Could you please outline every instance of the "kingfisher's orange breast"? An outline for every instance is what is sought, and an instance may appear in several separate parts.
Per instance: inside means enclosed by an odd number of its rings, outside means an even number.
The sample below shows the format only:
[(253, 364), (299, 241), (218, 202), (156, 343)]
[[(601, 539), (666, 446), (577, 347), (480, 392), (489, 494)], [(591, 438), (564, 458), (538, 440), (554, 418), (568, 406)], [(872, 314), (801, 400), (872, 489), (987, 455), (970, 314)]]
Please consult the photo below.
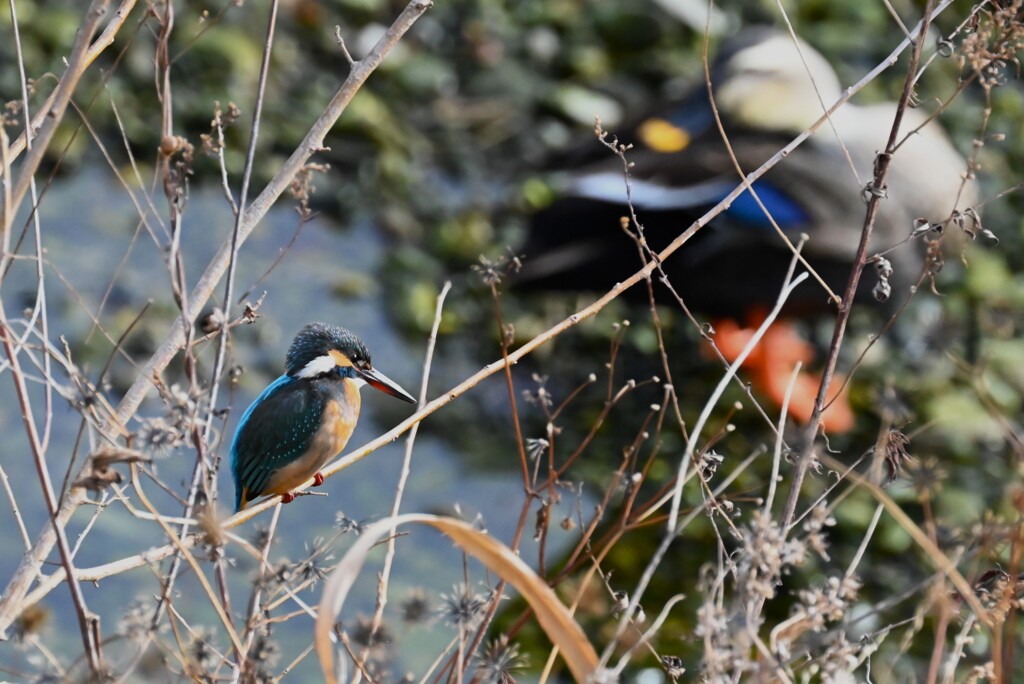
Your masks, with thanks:
[(355, 428), (360, 411), (361, 401), (359, 389), (352, 381), (345, 379), (342, 384), (342, 391), (339, 397), (328, 400), (324, 408), (319, 429), (310, 444), (309, 450), (301, 457), (274, 472), (271, 476), (262, 494), (283, 494), (291, 491), (309, 479), (343, 450)]
[(359, 389), (354, 382), (346, 379), (343, 384), (342, 400), (330, 400), (325, 407), (323, 419), (320, 430), (314, 440), (314, 444), (322, 440), (324, 449), (330, 452), (328, 459), (340, 453), (348, 441), (356, 425), (360, 411), (361, 401)]

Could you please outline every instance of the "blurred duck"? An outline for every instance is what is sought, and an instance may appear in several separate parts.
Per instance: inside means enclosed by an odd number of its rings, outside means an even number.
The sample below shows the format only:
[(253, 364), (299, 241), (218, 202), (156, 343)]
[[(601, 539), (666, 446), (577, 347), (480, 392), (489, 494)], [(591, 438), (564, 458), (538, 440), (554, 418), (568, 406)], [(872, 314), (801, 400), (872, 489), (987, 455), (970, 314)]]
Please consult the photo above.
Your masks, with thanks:
[[(875, 155), (885, 147), (896, 110), (895, 103), (859, 106), (846, 103), (812, 137), (752, 186), (774, 220), (795, 244), (803, 232), (810, 236), (802, 254), (833, 291), (842, 296), (866, 215), (862, 189), (872, 180)], [(763, 27), (745, 30), (723, 45), (710, 71), (715, 103), (738, 163), (746, 174), (756, 169), (822, 115), (841, 95), (840, 79), (820, 53), (786, 33)], [(596, 142), (555, 180), (560, 198), (533, 217), (526, 245), (521, 284), (534, 289), (605, 290), (634, 273), (640, 265), (633, 242), (621, 229), (620, 217), (629, 215), (621, 161)], [(741, 183), (715, 121), (704, 82), (682, 101), (667, 106), (617, 137), (635, 146), (628, 153), (632, 202), (651, 248), (658, 252)], [(793, 254), (748, 190), (662, 265), (688, 307), (716, 318), (716, 343), (727, 358), (735, 358), (751, 334), (740, 326), (758, 324), (777, 297)], [(925, 125), (896, 151), (888, 174), (888, 198), (882, 201), (870, 253), (876, 254), (907, 241), (918, 216), (938, 223), (974, 201), (973, 189), (961, 181), (968, 165), (935, 121), (926, 124), (927, 114), (908, 108), (901, 129), (904, 134)], [(783, 325), (776, 324), (747, 364), (752, 379), (761, 391), (780, 404), (794, 363), (812, 359), (811, 348)], [(921, 272), (920, 244), (908, 244), (885, 254), (892, 264), (892, 304), (899, 304)], [(823, 315), (834, 309), (820, 285), (811, 280), (792, 293), (784, 313), (790, 316)], [(789, 410), (797, 420), (809, 420), (817, 391), (818, 380), (806, 374), (799, 379)], [(853, 413), (842, 397), (822, 417), (827, 430), (840, 433), (853, 427)], [(862, 278), (857, 299), (870, 301), (878, 280), (869, 268)], [(638, 287), (631, 294), (646, 296)]]

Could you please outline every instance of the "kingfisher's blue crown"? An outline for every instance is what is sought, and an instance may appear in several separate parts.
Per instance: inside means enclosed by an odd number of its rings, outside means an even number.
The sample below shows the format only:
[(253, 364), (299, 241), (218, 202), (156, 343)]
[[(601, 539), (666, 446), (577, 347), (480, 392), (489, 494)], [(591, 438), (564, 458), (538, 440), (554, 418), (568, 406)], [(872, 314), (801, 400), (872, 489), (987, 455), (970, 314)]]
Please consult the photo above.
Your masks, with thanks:
[(320, 322), (312, 322), (303, 327), (295, 337), (287, 353), (286, 370), (288, 375), (293, 376), (299, 373), (313, 360), (326, 355), (332, 350), (340, 351), (356, 365), (370, 365), (370, 356), (364, 344), (355, 334), (344, 328)]

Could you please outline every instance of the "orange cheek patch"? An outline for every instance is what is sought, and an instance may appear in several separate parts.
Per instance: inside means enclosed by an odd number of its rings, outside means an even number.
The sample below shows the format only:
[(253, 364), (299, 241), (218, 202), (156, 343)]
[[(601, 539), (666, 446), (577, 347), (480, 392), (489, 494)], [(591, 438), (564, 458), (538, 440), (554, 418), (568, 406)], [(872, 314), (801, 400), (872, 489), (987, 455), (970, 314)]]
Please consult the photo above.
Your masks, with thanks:
[(337, 366), (344, 367), (350, 367), (354, 365), (352, 361), (346, 355), (339, 351), (335, 350), (331, 350), (329, 354), (334, 360)]

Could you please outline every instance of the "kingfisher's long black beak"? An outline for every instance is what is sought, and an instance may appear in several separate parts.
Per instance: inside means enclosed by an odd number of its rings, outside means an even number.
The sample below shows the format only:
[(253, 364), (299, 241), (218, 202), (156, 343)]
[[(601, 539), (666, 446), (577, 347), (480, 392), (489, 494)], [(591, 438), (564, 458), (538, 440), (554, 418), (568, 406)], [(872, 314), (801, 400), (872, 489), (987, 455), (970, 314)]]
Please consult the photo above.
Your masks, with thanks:
[(369, 385), (383, 392), (399, 399), (413, 404), (417, 403), (416, 399), (409, 394), (396, 383), (380, 372), (371, 368), (365, 370), (359, 369), (359, 374)]

